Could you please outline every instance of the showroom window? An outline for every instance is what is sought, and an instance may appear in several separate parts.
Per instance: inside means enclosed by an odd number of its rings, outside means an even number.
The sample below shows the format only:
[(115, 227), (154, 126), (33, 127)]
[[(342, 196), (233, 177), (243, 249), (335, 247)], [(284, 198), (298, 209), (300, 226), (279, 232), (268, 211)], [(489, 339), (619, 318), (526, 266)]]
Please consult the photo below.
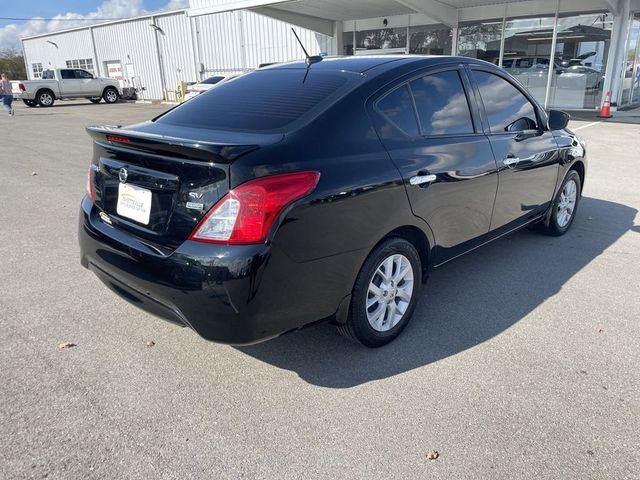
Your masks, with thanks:
[(33, 78), (42, 78), (42, 76), (43, 68), (42, 63), (34, 63), (33, 62), (32, 67)]
[(93, 59), (89, 58), (90, 59), (84, 59), (66, 60), (66, 68), (77, 68), (86, 70), (94, 74)]
[(623, 63), (621, 85), (620, 90), (619, 105), (623, 106), (640, 103), (640, 13), (635, 13), (630, 21), (629, 32), (626, 45), (626, 55)]
[(356, 31), (356, 51), (371, 50), (394, 50), (401, 49), (406, 51), (407, 39), (407, 27), (400, 27), (398, 28), (385, 28), (381, 29)]
[(451, 28), (441, 25), (425, 25), (423, 26), (415, 26), (409, 27), (409, 53), (414, 54), (439, 55), (451, 55), (452, 49), (452, 32)]
[(503, 19), (492, 19), (479, 22), (460, 22), (458, 30), (458, 55), (481, 59), (495, 64), (499, 63)]
[(520, 81), (540, 104), (544, 104), (550, 63), (555, 17), (551, 15), (539, 17), (510, 19), (505, 22), (504, 37), (503, 68)]
[(343, 51), (344, 55), (390, 53), (406, 53), (432, 55), (452, 55), (452, 29), (447, 26), (439, 24), (428, 25), (362, 30), (343, 32)]
[(613, 18), (609, 13), (597, 13), (588, 15), (562, 16), (558, 18), (554, 68), (549, 96), (548, 106), (558, 108), (593, 109), (600, 105), (605, 74), (606, 62), (608, 56)]

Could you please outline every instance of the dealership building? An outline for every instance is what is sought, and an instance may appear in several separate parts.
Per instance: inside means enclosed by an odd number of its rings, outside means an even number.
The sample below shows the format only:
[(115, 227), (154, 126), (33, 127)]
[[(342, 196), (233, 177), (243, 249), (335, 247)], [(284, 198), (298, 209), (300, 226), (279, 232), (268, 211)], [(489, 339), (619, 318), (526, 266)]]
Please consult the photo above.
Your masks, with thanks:
[(295, 29), (310, 55), (426, 54), (431, 55), (460, 55), (478, 58), (500, 65), (520, 80), (546, 108), (597, 110), (604, 101), (606, 92), (611, 91), (613, 104), (619, 108), (640, 105), (640, 0), (544, 0), (512, 1), (486, 0), (190, 0), (189, 8), (23, 38), (22, 42), (29, 79), (39, 78), (48, 68), (77, 68), (89, 70), (96, 75), (117, 78), (123, 87), (135, 88), (140, 99), (174, 99), (180, 81), (195, 82), (214, 75), (231, 75), (249, 71), (267, 63), (282, 62), (301, 58), (303, 53), (291, 31)]

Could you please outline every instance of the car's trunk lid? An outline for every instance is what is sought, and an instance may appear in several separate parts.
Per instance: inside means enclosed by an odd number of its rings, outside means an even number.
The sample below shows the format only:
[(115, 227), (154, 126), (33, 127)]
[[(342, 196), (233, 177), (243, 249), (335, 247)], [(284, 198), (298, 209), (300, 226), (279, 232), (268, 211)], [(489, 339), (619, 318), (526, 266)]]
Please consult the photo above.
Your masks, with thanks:
[(196, 131), (173, 127), (169, 133), (166, 128), (151, 122), (127, 128), (109, 127), (90, 127), (86, 130), (94, 140), (94, 153), (91, 171), (91, 181), (96, 205), (100, 210), (102, 220), (118, 228), (126, 230), (160, 248), (174, 249), (185, 240), (211, 206), (229, 191), (230, 164), (240, 157), (281, 139), (282, 135), (259, 135), (229, 132)]

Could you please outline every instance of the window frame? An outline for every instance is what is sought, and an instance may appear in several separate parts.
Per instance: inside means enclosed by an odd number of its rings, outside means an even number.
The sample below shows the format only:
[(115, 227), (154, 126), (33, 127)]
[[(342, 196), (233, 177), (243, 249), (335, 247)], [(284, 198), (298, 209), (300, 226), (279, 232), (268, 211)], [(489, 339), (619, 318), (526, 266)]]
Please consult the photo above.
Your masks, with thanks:
[[(408, 89), (413, 107), (413, 111), (418, 127), (419, 134), (416, 136), (409, 135), (397, 126), (395, 127), (404, 134), (406, 138), (415, 139), (428, 139), (464, 137), (484, 135), (483, 126), (481, 119), (476, 97), (463, 63), (454, 63), (452, 64), (440, 65), (419, 69), (404, 76), (398, 81), (393, 83), (390, 87), (386, 86), (375, 94), (371, 106), (372, 110), (386, 121), (393, 123), (382, 111), (378, 109), (378, 103), (393, 91), (404, 86)], [(471, 117), (473, 132), (463, 133), (425, 134), (421, 124), (414, 97), (410, 85), (412, 81), (431, 75), (450, 71), (454, 71), (458, 73), (467, 101)], [(470, 93), (474, 93), (473, 98)]]
[[(538, 103), (526, 90), (519, 82), (501, 69), (497, 68), (493, 68), (483, 65), (467, 64), (465, 68), (468, 72), (468, 78), (472, 85), (483, 126), (485, 135), (502, 135), (529, 134), (533, 133), (542, 134), (548, 130), (547, 117), (542, 108)], [(510, 84), (520, 92), (532, 105), (536, 118), (538, 128), (534, 129), (514, 131), (501, 131), (495, 132), (491, 130), (485, 106), (478, 85), (473, 79), (472, 72), (475, 70), (498, 76)]]
[(84, 58), (80, 59), (75, 59), (65, 60), (66, 69), (79, 70), (85, 70), (95, 76), (95, 69), (93, 63), (93, 58)]
[(33, 78), (37, 79), (41, 79), (44, 70), (43, 67), (42, 62), (36, 62), (31, 64)]

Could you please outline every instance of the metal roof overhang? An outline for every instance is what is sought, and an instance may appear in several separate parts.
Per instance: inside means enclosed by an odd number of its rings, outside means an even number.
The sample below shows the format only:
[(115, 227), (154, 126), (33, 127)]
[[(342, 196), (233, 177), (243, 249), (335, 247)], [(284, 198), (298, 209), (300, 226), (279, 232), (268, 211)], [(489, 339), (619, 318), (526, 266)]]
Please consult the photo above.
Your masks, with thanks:
[[(211, 6), (188, 9), (187, 16), (199, 16), (246, 9), (331, 36), (335, 34), (334, 25), (336, 21), (344, 21), (400, 15), (415, 14), (423, 14), (434, 20), (434, 23), (440, 23), (453, 27), (457, 26), (460, 12), (469, 8), (489, 6), (494, 7), (498, 4), (515, 4), (535, 6), (535, 2), (529, 2), (525, 0), (237, 0), (213, 1)], [(591, 5), (596, 4), (602, 8), (617, 14), (623, 2), (627, 2), (631, 0), (592, 0), (585, 2)], [(579, 6), (585, 0), (562, 0), (562, 6), (573, 4)], [(539, 2), (546, 4), (556, 3), (550, 0)], [(532, 8), (528, 6), (524, 9)]]
[[(330, 36), (334, 34), (334, 21), (340, 21), (351, 20), (417, 13), (424, 13), (436, 21), (452, 26), (457, 25), (457, 7), (434, 0), (237, 0), (201, 8), (194, 8), (186, 10), (189, 16), (198, 16), (247, 9), (316, 31)], [(491, 0), (476, 0), (481, 2)]]

